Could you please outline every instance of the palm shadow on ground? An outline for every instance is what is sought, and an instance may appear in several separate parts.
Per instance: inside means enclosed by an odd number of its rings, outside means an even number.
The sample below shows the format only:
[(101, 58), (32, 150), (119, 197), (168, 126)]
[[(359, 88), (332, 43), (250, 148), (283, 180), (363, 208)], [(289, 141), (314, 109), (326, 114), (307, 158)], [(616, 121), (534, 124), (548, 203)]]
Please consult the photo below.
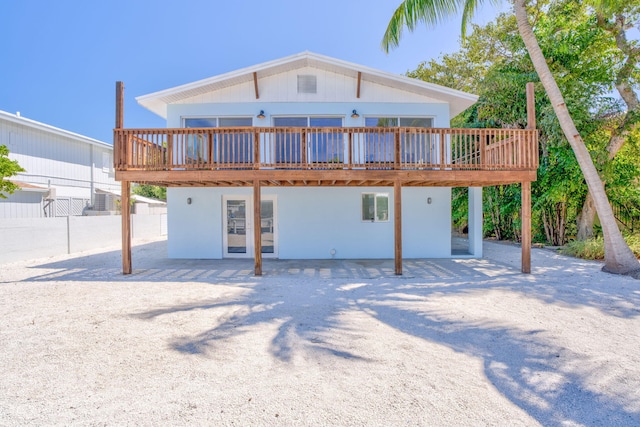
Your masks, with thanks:
[[(358, 311), (404, 334), (427, 342), (446, 346), (459, 353), (481, 360), (487, 377), (498, 391), (544, 425), (587, 424), (594, 419), (606, 424), (621, 425), (640, 424), (640, 398), (637, 393), (597, 394), (589, 390), (590, 377), (599, 373), (569, 369), (569, 365), (594, 366), (587, 357), (548, 340), (543, 330), (522, 329), (498, 322), (488, 322), (444, 315), (421, 303), (451, 296), (477, 295), (485, 292), (506, 291), (559, 308), (594, 308), (604, 315), (622, 319), (631, 319), (640, 316), (640, 291), (637, 281), (622, 277), (612, 283), (610, 275), (600, 272), (600, 264), (564, 258), (555, 263), (543, 262), (559, 256), (550, 252), (533, 250), (534, 275), (520, 275), (517, 266), (517, 253), (512, 257), (457, 260), (404, 260), (405, 275), (401, 278), (393, 277), (393, 260), (327, 260), (303, 261), (265, 260), (265, 277), (255, 277), (252, 273), (253, 260), (175, 260), (157, 259), (139, 262), (133, 275), (122, 277), (117, 256), (105, 265), (104, 254), (33, 266), (49, 271), (24, 279), (36, 282), (59, 281), (90, 281), (138, 282), (169, 281), (218, 285), (223, 283), (243, 290), (234, 296), (194, 301), (187, 304), (157, 307), (131, 314), (138, 321), (152, 322), (161, 316), (189, 311), (204, 310), (214, 314), (223, 309), (233, 314), (218, 317), (215, 325), (197, 334), (171, 338), (168, 345), (177, 352), (206, 357), (217, 348), (265, 323), (277, 323), (276, 332), (271, 339), (270, 352), (277, 360), (288, 364), (298, 351), (312, 350), (358, 362), (377, 363), (366, 354), (361, 354), (326, 338), (331, 335), (364, 332), (347, 330), (341, 319), (343, 313)], [(160, 243), (134, 248), (134, 257), (142, 251), (156, 251)], [(630, 378), (624, 390), (639, 389), (638, 378)], [(537, 262), (552, 267), (536, 268)]]
[[(405, 262), (411, 277), (400, 280), (378, 275), (392, 265), (384, 261), (353, 261), (341, 263), (333, 277), (321, 267), (307, 268), (307, 272), (319, 280), (278, 281), (278, 277), (306, 277), (304, 268), (291, 272), (291, 264), (281, 262), (265, 277), (246, 285), (245, 293), (235, 298), (158, 308), (133, 315), (148, 322), (166, 314), (195, 310), (217, 310), (222, 307), (235, 306), (234, 314), (220, 319), (218, 324), (194, 336), (184, 336), (172, 339), (169, 345), (176, 351), (206, 357), (229, 339), (249, 332), (259, 324), (279, 322), (277, 332), (271, 339), (270, 353), (284, 363), (291, 361), (296, 351), (311, 349), (337, 357), (374, 363), (367, 354), (360, 354), (323, 339), (330, 334), (352, 333), (341, 321), (341, 315), (355, 309), (407, 335), (448, 347), (457, 352), (482, 360), (485, 374), (498, 391), (544, 425), (590, 424), (595, 418), (604, 424), (625, 425), (640, 423), (640, 397), (631, 392), (613, 397), (591, 392), (588, 385), (591, 376), (599, 374), (588, 370), (575, 371), (575, 365), (594, 366), (589, 358), (548, 340), (543, 330), (525, 330), (496, 322), (467, 320), (444, 315), (420, 304), (438, 298), (504, 290), (561, 307), (593, 307), (606, 315), (621, 318), (633, 318), (640, 315), (640, 293), (634, 281), (627, 281), (616, 287), (598, 282), (599, 266), (578, 261), (568, 270), (549, 268), (538, 277), (520, 274), (507, 264), (486, 260), (414, 260)], [(544, 275), (567, 275), (566, 285), (547, 284)], [(344, 278), (345, 271), (357, 277)], [(624, 390), (634, 390), (632, 384)]]

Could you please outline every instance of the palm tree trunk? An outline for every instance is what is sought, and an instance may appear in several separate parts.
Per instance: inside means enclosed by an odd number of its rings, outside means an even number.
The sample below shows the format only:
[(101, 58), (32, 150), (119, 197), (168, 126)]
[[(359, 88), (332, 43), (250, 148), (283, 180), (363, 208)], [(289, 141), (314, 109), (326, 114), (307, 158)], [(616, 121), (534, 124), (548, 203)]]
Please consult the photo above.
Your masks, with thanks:
[[(628, 108), (620, 125), (612, 131), (612, 135), (606, 148), (609, 161), (613, 160), (617, 153), (623, 146), (632, 128), (636, 127), (640, 116), (640, 100), (633, 88), (633, 73), (638, 64), (640, 56), (640, 47), (634, 46), (628, 42), (626, 32), (627, 18), (622, 14), (616, 15), (611, 23), (602, 13), (597, 14), (597, 26), (612, 34), (615, 39), (616, 47), (626, 58), (622, 67), (618, 70), (615, 85), (620, 96)], [(583, 240), (593, 236), (593, 228), (595, 220), (595, 209), (593, 199), (589, 191), (578, 219), (578, 227), (577, 238)]]
[[(578, 217), (577, 226), (577, 240), (585, 240), (593, 237), (593, 231), (596, 213), (594, 201), (590, 191), (588, 191), (581, 211)], [(623, 135), (619, 135), (619, 129), (624, 127), (621, 124), (620, 128), (613, 131), (614, 135), (611, 137), (606, 149), (608, 153), (608, 160), (611, 161), (622, 147), (629, 132), (626, 130)]]
[(592, 238), (594, 235), (594, 228), (596, 211), (593, 199), (590, 192), (588, 191), (580, 213), (577, 219), (577, 234), (576, 236), (577, 240), (586, 240)]
[(588, 151), (570, 115), (558, 86), (549, 68), (528, 20), (526, 9), (525, 0), (514, 0), (514, 9), (520, 34), (530, 55), (532, 62), (550, 100), (561, 127), (575, 154), (594, 202), (602, 226), (605, 246), (605, 264), (602, 270), (614, 273), (625, 274), (640, 270), (640, 264), (624, 240), (616, 222), (602, 183)]

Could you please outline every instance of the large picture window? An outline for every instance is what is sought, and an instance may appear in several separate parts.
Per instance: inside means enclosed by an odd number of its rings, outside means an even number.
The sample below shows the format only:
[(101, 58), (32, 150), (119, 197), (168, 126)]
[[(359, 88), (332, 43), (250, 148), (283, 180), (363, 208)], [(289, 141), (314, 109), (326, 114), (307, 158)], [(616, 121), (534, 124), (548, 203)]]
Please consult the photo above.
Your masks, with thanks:
[(373, 222), (384, 222), (389, 221), (389, 193), (362, 193), (362, 221)]
[[(209, 136), (205, 134), (201, 135), (193, 135), (187, 142), (187, 156), (199, 160), (207, 161), (211, 157), (215, 162), (222, 163), (251, 163), (253, 160), (253, 133), (234, 131), (226, 133), (218, 133), (214, 136), (212, 142), (208, 140)], [(189, 128), (200, 128), (215, 127), (220, 128), (243, 127), (252, 127), (252, 117), (196, 117), (196, 118), (184, 118), (184, 127)]]
[[(295, 132), (280, 133), (276, 134), (275, 143), (275, 163), (301, 163), (302, 143), (300, 132), (294, 131)], [(274, 127), (308, 127), (308, 117), (275, 117), (273, 123)]]
[[(324, 131), (311, 133), (309, 141), (309, 162), (322, 162), (343, 163), (344, 157), (343, 132), (325, 132)], [(310, 120), (310, 127), (328, 127), (333, 128), (342, 127), (342, 118), (330, 117), (326, 118), (320, 117), (312, 117)]]
[[(382, 162), (393, 162), (394, 158), (394, 132), (374, 132), (376, 133), (366, 134), (365, 145), (365, 160), (367, 163)], [(365, 117), (365, 127), (390, 128), (398, 127), (398, 118), (378, 117)]]
[[(365, 154), (366, 162), (394, 162), (394, 134), (392, 130), (388, 132), (377, 132), (366, 135)], [(415, 134), (402, 134), (400, 142), (401, 146), (401, 158), (403, 162), (429, 162), (432, 150), (431, 137), (420, 137)], [(433, 126), (433, 119), (426, 117), (388, 117), (381, 116), (377, 117), (365, 117), (365, 127), (391, 128), (398, 127), (409, 127), (428, 128)]]
[[(342, 163), (344, 159), (343, 132), (321, 131), (312, 132), (302, 135), (298, 130), (290, 133), (278, 133), (275, 142), (275, 163), (298, 163), (302, 160), (303, 142), (307, 143), (307, 162), (329, 162)], [(274, 127), (304, 127), (327, 128), (339, 128), (343, 126), (343, 119), (339, 117), (274, 117)]]

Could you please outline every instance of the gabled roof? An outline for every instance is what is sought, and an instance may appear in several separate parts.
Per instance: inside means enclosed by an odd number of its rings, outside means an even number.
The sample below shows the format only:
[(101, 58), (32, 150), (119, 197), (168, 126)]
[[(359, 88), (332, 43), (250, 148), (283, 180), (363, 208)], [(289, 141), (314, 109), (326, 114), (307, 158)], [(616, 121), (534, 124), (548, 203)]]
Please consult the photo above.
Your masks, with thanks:
[(104, 148), (109, 150), (113, 150), (113, 146), (105, 142), (72, 132), (20, 116), (19, 114), (13, 114), (0, 110), (0, 120), (5, 120), (11, 122), (16, 123), (35, 129), (65, 137), (84, 143), (86, 143)]
[(452, 118), (472, 105), (477, 101), (478, 96), (450, 88), (408, 77), (382, 71), (318, 54), (309, 51), (256, 65), (194, 82), (145, 95), (136, 98), (139, 104), (166, 119), (168, 104), (175, 103), (188, 98), (224, 88), (252, 81), (254, 71), (261, 78), (305, 67), (312, 67), (357, 78), (358, 71), (362, 73), (362, 80), (422, 95), (449, 103)]

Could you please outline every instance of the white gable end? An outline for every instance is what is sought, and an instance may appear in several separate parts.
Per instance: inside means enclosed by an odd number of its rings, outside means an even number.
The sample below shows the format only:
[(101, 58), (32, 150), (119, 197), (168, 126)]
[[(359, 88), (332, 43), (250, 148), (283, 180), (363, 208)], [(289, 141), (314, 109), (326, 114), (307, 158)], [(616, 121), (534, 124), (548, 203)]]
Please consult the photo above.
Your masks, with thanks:
[[(357, 98), (357, 78), (338, 73), (311, 67), (305, 67), (258, 79), (258, 85), (259, 99), (256, 99), (255, 89), (253, 81), (243, 83), (187, 98), (173, 104), (235, 103), (263, 102), (343, 102), (434, 103), (446, 103), (444, 101), (362, 79), (360, 86), (360, 99)], [(316, 76), (317, 85), (317, 93), (299, 93), (297, 82), (300, 75)]]
[[(166, 119), (169, 105), (201, 104), (241, 104), (278, 102), (295, 103), (337, 103), (346, 102), (404, 104), (417, 103), (439, 105), (448, 104), (451, 118), (460, 113), (477, 101), (477, 96), (449, 88), (339, 60), (308, 52), (303, 53), (261, 64), (146, 95), (137, 97), (138, 103)], [(298, 93), (298, 76), (314, 75), (310, 80), (300, 79), (308, 89), (305, 93)], [(358, 85), (358, 76), (360, 76), (360, 97), (356, 97)], [(257, 80), (259, 98), (256, 99), (255, 80)], [(317, 88), (316, 93), (312, 93), (313, 87)]]

